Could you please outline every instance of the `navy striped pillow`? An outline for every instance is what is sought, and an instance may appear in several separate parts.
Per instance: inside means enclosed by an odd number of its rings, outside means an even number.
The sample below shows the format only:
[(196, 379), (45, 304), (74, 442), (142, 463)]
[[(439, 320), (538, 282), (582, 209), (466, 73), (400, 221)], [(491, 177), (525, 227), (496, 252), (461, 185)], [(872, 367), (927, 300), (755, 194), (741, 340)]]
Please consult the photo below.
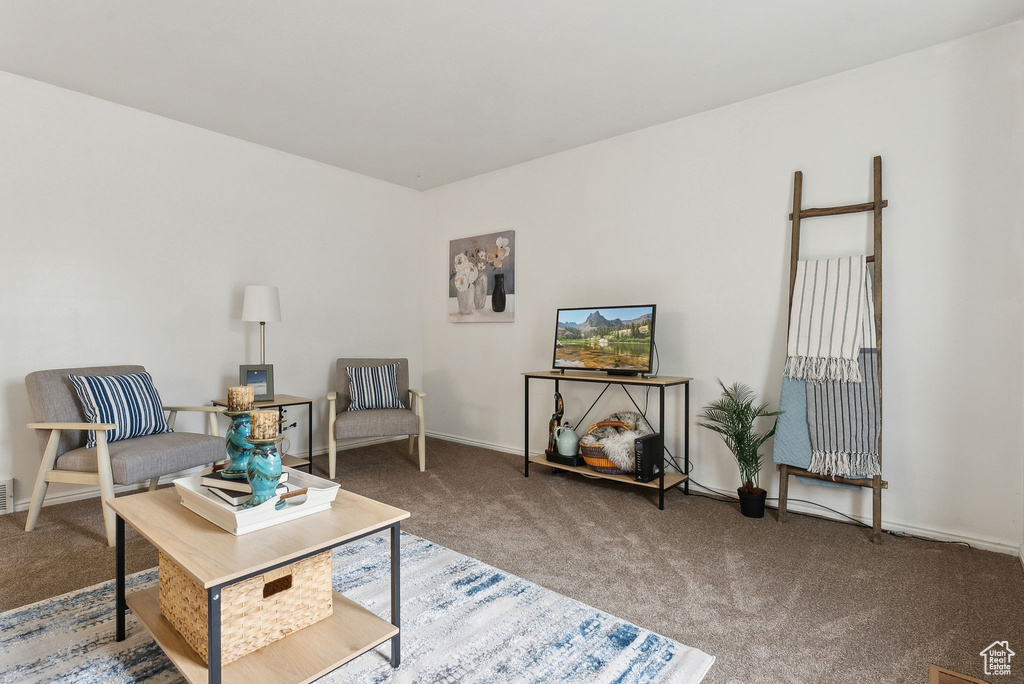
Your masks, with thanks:
[[(115, 423), (117, 428), (106, 431), (107, 442), (111, 442), (143, 436), (173, 432), (165, 419), (161, 399), (148, 372), (113, 376), (68, 376), (78, 396), (88, 423)], [(87, 448), (96, 448), (95, 431), (88, 431)]]
[(347, 411), (353, 411), (377, 409), (406, 409), (400, 398), (398, 388), (397, 375), (399, 364), (395, 363), (389, 365), (370, 367), (346, 367), (350, 380), (350, 394), (351, 402)]

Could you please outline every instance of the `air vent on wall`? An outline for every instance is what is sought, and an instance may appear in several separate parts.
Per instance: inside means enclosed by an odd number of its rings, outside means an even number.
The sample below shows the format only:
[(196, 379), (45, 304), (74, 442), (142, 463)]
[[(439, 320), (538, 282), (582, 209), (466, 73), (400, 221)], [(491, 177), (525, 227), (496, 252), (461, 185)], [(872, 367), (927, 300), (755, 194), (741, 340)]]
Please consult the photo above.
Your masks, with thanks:
[(0, 480), (0, 515), (14, 512), (14, 502), (13, 479)]

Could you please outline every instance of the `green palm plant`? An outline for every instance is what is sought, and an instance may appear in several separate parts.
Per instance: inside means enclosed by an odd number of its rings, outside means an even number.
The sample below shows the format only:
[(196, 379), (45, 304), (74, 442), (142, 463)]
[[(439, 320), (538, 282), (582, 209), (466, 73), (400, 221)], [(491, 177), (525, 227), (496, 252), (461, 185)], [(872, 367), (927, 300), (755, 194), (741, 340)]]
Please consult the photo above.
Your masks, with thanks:
[(705, 421), (698, 424), (719, 434), (736, 459), (738, 466), (743, 489), (752, 494), (759, 488), (759, 476), (761, 465), (760, 447), (775, 434), (775, 426), (766, 432), (759, 434), (754, 431), (754, 422), (759, 418), (778, 416), (782, 411), (770, 411), (767, 402), (755, 406), (756, 396), (749, 386), (741, 383), (735, 383), (730, 387), (726, 387), (722, 381), (716, 378), (723, 391), (722, 397), (710, 403), (703, 408), (701, 416)]

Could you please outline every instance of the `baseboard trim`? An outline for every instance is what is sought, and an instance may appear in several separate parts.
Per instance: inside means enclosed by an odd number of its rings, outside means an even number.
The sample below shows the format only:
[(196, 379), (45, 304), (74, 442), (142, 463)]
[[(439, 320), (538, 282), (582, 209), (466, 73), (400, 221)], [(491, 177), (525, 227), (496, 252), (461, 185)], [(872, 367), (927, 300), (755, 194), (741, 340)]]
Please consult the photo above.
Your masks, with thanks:
[[(56, 496), (47, 496), (43, 503), (43, 507), (93, 498), (99, 498), (99, 488), (89, 486), (88, 489), (70, 492)], [(337, 449), (340, 451), (407, 439), (405, 436), (359, 439), (339, 443)], [(115, 494), (142, 491), (148, 487), (148, 482), (131, 485), (118, 485), (114, 488)], [(160, 477), (160, 484), (166, 484), (175, 479), (199, 472), (202, 468), (194, 468), (189, 470)], [(32, 499), (15, 501), (13, 512), (28, 511)], [(328, 448), (324, 447), (315, 447), (313, 452), (314, 456), (323, 456), (328, 454)], [(301, 459), (307, 457), (307, 450), (289, 452)]]
[[(924, 537), (944, 541), (969, 543), (972, 547), (1019, 557), (1024, 567), (1024, 547), (1015, 546), (994, 540), (965, 535), (958, 533), (922, 527), (888, 519), (883, 516), (883, 529), (913, 536)], [(427, 431), (428, 436), (447, 441), (523, 456), (523, 448), (487, 442), (444, 433)], [(826, 510), (809, 505), (791, 501), (787, 508), (792, 512), (808, 514), (841, 522), (848, 521)], [(735, 490), (731, 491), (709, 488), (716, 493), (735, 499)], [(871, 525), (871, 518), (850, 514), (851, 517), (867, 525)], [(542, 451), (530, 451), (531, 455), (541, 456)]]

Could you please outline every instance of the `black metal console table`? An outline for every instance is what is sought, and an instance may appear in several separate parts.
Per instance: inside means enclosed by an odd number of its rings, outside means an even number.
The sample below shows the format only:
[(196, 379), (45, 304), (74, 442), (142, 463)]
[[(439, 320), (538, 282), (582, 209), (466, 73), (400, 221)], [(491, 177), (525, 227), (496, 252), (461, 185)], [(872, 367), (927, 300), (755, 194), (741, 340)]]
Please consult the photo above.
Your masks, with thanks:
[[(524, 402), (525, 427), (524, 446), (524, 476), (528, 478), (531, 463), (561, 470), (571, 471), (598, 478), (612, 480), (638, 486), (657, 489), (659, 494), (659, 509), (664, 510), (664, 491), (682, 483), (684, 494), (689, 494), (689, 483), (686, 473), (690, 471), (689, 458), (689, 384), (693, 378), (685, 377), (654, 377), (601, 375), (590, 372), (549, 370), (523, 373), (525, 383)], [(556, 393), (561, 381), (605, 384), (602, 394), (612, 385), (628, 385), (659, 389), (659, 414), (658, 431), (664, 432), (665, 418), (665, 388), (682, 385), (684, 389), (684, 426), (683, 457), (685, 473), (666, 473), (664, 451), (662, 453), (662, 464), (661, 473), (657, 481), (640, 482), (630, 475), (617, 475), (600, 473), (589, 468), (565, 465), (551, 462), (542, 456), (531, 456), (529, 451), (530, 421), (529, 415), (530, 379), (554, 380)], [(626, 392), (635, 406), (632, 396)]]

